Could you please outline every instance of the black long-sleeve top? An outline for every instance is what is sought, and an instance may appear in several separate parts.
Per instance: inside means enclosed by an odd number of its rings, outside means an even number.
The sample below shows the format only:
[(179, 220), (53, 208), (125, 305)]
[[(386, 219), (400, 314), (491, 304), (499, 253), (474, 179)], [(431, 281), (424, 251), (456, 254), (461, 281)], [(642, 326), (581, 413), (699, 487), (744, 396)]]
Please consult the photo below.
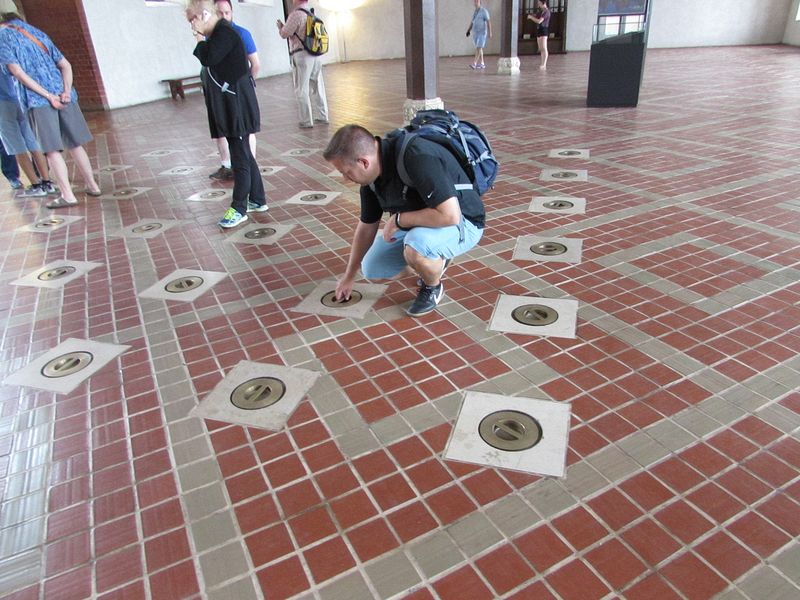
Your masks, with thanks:
[(198, 43), (193, 53), (199, 60), (203, 66), (211, 68), (214, 77), (221, 83), (226, 82), (233, 85), (241, 78), (249, 73), (249, 66), (243, 41), (240, 36), (227, 20), (220, 19), (207, 39)]

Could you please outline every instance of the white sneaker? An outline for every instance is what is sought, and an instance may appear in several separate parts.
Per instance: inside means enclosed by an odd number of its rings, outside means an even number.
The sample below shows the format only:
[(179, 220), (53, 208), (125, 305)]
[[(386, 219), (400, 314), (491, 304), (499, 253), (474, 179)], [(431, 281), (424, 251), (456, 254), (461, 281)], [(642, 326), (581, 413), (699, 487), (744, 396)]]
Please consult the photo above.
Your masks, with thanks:
[(222, 219), (218, 223), (220, 227), (225, 228), (231, 228), (236, 226), (248, 219), (247, 215), (242, 215), (232, 207), (228, 208)]

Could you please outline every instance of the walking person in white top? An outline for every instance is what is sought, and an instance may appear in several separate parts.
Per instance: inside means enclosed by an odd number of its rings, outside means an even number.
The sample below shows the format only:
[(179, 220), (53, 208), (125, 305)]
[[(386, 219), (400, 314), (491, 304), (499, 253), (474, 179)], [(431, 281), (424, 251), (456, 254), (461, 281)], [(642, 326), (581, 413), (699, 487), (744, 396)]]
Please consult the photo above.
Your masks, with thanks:
[(285, 24), (280, 20), (276, 22), (280, 36), (289, 41), (290, 57), (293, 70), (294, 93), (297, 100), (301, 128), (311, 128), (316, 123), (328, 123), (328, 109), (322, 72), (322, 58), (305, 51), (301, 40), (305, 35), (307, 13), (303, 11), (310, 10), (307, 0), (293, 0), (293, 10), (289, 15)]
[(473, 69), (484, 69), (485, 67), (483, 52), (487, 39), (487, 33), (489, 38), (492, 36), (490, 16), (486, 8), (481, 6), (481, 0), (474, 0), (475, 10), (472, 17), (470, 25), (466, 33), (467, 38), (472, 34), (475, 47), (474, 61), (469, 67)]

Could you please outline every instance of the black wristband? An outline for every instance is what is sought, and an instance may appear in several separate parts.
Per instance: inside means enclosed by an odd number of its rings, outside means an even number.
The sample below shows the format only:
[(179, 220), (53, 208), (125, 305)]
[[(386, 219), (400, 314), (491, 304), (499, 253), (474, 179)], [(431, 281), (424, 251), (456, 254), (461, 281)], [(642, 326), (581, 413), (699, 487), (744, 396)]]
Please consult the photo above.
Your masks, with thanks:
[(400, 213), (395, 213), (395, 223), (398, 229), (398, 230), (405, 231), (405, 232), (410, 231), (410, 228), (402, 227), (399, 220)]

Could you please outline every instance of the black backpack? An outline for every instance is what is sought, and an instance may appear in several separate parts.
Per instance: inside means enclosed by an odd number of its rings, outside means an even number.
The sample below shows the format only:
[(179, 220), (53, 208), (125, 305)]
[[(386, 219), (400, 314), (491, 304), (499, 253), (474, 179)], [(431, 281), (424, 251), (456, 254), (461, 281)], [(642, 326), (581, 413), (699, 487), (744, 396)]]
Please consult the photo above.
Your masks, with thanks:
[[(404, 184), (409, 187), (413, 187), (403, 161), (405, 150), (414, 137), (419, 136), (444, 146), (456, 157), (460, 165), (468, 176), (478, 194), (482, 195), (493, 186), (499, 170), (499, 164), (492, 151), (489, 141), (477, 126), (469, 122), (460, 120), (456, 114), (450, 111), (434, 109), (418, 112), (409, 125), (391, 132), (388, 137), (404, 137), (399, 143), (397, 154), (397, 171)], [(455, 189), (463, 189), (462, 185), (457, 185)]]

